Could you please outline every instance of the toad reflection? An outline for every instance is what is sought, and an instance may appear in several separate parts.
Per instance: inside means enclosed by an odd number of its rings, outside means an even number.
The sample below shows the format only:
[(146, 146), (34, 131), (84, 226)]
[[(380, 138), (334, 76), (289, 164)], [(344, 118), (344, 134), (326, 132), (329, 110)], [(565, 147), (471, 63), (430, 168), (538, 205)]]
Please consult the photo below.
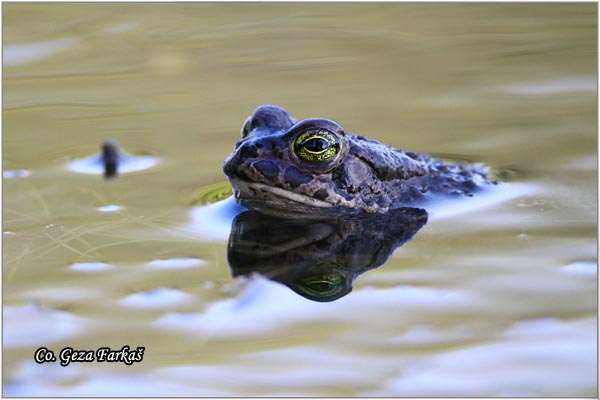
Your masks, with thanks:
[(341, 298), (350, 292), (355, 278), (366, 271), (376, 268), (385, 263), (395, 249), (410, 240), (427, 221), (426, 210), (415, 208), (400, 208), (385, 214), (361, 214), (357, 216), (333, 218), (318, 220), (288, 219), (265, 215), (255, 210), (246, 211), (238, 215), (233, 222), (228, 248), (228, 260), (233, 277), (259, 273), (267, 278), (284, 284), (300, 295), (314, 301), (327, 302)]

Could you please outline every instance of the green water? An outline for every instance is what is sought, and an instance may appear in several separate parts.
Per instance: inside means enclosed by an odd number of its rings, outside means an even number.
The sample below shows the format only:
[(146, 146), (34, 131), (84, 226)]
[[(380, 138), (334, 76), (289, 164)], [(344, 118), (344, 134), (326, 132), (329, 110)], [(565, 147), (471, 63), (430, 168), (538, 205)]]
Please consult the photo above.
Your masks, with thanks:
[[(597, 396), (597, 4), (235, 3), (4, 3), (3, 8), (3, 383), (5, 396), (552, 396)], [(329, 304), (313, 303), (269, 281), (238, 282), (232, 278), (226, 258), (227, 235), (216, 235), (206, 215), (195, 218), (192, 205), (201, 188), (211, 196), (222, 181), (221, 162), (232, 150), (243, 122), (256, 106), (266, 103), (280, 104), (299, 119), (317, 116), (336, 120), (346, 131), (361, 133), (403, 149), (474, 160), (511, 173), (510, 183), (479, 207), (449, 205), (431, 213), (428, 223), (382, 267), (359, 276), (350, 295)], [(94, 153), (105, 138), (115, 138), (128, 152), (152, 155), (162, 160), (157, 166), (110, 181), (66, 169), (68, 161)], [(95, 349), (104, 346), (118, 348), (145, 346), (144, 361), (128, 366), (122, 363), (35, 364), (34, 351), (42, 345), (58, 353), (62, 348)], [(116, 211), (97, 210), (108, 205), (122, 206)]]

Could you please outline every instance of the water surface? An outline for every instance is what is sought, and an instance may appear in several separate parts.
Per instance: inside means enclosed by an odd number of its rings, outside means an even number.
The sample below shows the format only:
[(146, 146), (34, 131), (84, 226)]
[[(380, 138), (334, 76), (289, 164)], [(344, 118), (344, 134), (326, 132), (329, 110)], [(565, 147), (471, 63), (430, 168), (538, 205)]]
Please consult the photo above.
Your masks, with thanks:
[[(5, 396), (597, 396), (597, 13), (595, 4), (305, 3), (42, 4), (10, 3), (3, 6), (3, 380)], [(262, 276), (234, 280), (227, 259), (227, 241), (236, 210), (193, 206), (196, 191), (222, 183), (221, 162), (232, 150), (244, 120), (256, 106), (266, 103), (284, 105), (296, 118), (321, 117), (333, 119), (350, 132), (362, 133), (400, 148), (486, 163), (509, 176), (500, 190), (469, 203), (442, 204), (429, 211), (429, 221), (382, 266), (359, 275), (350, 294), (329, 303), (313, 302)], [(90, 156), (107, 137), (117, 140), (127, 152), (161, 159), (159, 164), (106, 181), (99, 175), (73, 172), (68, 163)], [(129, 366), (121, 363), (34, 363), (36, 348), (117, 349), (145, 347), (144, 360)]]

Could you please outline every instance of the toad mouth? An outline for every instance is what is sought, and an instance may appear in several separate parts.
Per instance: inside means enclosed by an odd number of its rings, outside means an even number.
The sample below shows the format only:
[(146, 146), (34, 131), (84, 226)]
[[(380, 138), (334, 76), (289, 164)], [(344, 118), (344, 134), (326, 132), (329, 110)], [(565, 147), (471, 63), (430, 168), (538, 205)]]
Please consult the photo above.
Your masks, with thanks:
[(334, 206), (330, 203), (284, 189), (267, 185), (261, 183), (244, 181), (239, 179), (235, 179), (235, 182), (232, 182), (235, 189), (234, 192), (236, 198), (245, 199), (245, 198), (252, 199), (258, 197), (259, 194), (267, 195), (272, 195), (294, 202), (314, 207), (325, 208), (330, 208)]

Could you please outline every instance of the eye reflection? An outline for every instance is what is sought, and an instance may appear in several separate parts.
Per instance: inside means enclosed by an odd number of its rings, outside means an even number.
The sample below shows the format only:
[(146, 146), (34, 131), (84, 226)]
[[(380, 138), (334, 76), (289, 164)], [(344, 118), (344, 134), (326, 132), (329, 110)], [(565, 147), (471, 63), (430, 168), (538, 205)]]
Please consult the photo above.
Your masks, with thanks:
[(334, 297), (340, 297), (336, 295), (347, 293), (346, 289), (351, 287), (351, 282), (347, 282), (343, 274), (328, 270), (332, 267), (335, 268), (335, 265), (322, 265), (321, 268), (328, 273), (304, 276), (303, 276), (287, 285), (297, 293), (306, 297), (311, 297), (314, 299), (322, 298), (323, 299), (330, 299)]

